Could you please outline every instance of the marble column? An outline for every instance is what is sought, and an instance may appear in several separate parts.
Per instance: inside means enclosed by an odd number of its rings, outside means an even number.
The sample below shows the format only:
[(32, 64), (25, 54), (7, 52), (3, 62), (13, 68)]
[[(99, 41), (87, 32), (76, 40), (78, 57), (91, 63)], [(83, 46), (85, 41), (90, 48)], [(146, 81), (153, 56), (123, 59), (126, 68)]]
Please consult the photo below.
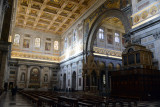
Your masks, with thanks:
[(29, 88), (30, 76), (31, 66), (27, 66), (27, 87), (25, 88)]
[(3, 23), (2, 27), (2, 31), (0, 32), (1, 34), (1, 38), (0, 38), (2, 41), (6, 41), (7, 42), (9, 37), (10, 29), (11, 21), (12, 17), (12, 13), (13, 9), (12, 11), (13, 8), (14, 0), (4, 0), (3, 5), (3, 12), (5, 12), (4, 15)]
[[(53, 88), (52, 85), (52, 76), (53, 78), (52, 68), (49, 67), (49, 72), (48, 79), (49, 85), (48, 83), (48, 88)], [(57, 84), (56, 85), (57, 87)]]
[(2, 26), (3, 22), (2, 24), (4, 15), (3, 6), (3, 0), (1, 0), (0, 3), (0, 37), (1, 39), (1, 34)]
[(0, 86), (3, 87), (4, 86), (5, 78), (5, 74), (7, 73), (6, 69), (7, 65), (7, 52), (2, 52), (1, 66), (0, 75)]
[(108, 95), (110, 91), (109, 84), (110, 84), (109, 81), (109, 77), (108, 70), (106, 70), (106, 89), (105, 90), (107, 91), (107, 95)]
[(82, 75), (83, 82), (82, 87), (83, 85), (83, 89), (81, 90), (85, 91), (85, 77), (86, 76)]
[(43, 77), (42, 72), (44, 72), (44, 67), (41, 66), (39, 70), (40, 70), (40, 89), (42, 86)]
[(92, 75), (90, 73), (89, 78), (90, 78), (89, 82), (90, 80), (89, 85), (89, 89), (91, 92), (92, 84)]
[(97, 80), (96, 87), (96, 91), (100, 90), (99, 89), (99, 82), (100, 76), (97, 76)]
[(28, 88), (29, 82), (30, 73), (28, 69), (29, 69), (30, 66), (27, 65), (26, 72), (26, 77), (25, 75), (26, 79), (25, 77), (26, 84), (26, 88)]
[(10, 52), (10, 48), (8, 47), (10, 47), (10, 43), (6, 42), (0, 41), (0, 88), (3, 88), (4, 84), (4, 82), (7, 82), (7, 75), (6, 75), (8, 71), (7, 72), (8, 68), (8, 59), (9, 55), (8, 52)]
[(20, 69), (21, 65), (18, 65), (18, 70), (16, 74), (16, 84), (19, 88), (18, 84), (20, 80), (19, 78), (20, 76)]

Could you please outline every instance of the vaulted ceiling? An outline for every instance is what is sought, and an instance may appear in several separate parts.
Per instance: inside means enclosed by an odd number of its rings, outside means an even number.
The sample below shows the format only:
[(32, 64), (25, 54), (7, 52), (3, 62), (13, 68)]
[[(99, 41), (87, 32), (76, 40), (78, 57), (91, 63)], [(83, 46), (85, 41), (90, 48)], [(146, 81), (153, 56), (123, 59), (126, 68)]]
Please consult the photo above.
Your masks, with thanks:
[(18, 8), (16, 14), (16, 26), (18, 26), (26, 28), (30, 28), (36, 30), (44, 31), (45, 32), (49, 32), (60, 35), (64, 33), (82, 14), (91, 6), (95, 3), (96, 0), (18, 0)]

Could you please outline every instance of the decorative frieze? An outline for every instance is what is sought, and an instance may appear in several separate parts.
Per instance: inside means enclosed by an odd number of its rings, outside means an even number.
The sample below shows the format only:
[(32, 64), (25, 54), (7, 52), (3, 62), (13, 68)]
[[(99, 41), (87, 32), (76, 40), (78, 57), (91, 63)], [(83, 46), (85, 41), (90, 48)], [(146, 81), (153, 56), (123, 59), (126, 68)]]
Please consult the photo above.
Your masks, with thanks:
[(122, 56), (122, 52), (120, 51), (112, 50), (103, 48), (95, 47), (93, 49), (95, 53), (103, 54), (112, 56), (121, 57)]
[[(160, 12), (160, 2), (156, 2), (151, 5), (136, 13), (131, 16), (133, 19), (133, 25), (135, 25), (145, 20), (154, 16)], [(141, 8), (140, 6), (139, 8)]]
[(11, 54), (11, 58), (25, 59), (32, 60), (39, 60), (44, 61), (57, 62), (58, 64), (59, 60), (59, 57), (55, 56), (41, 55), (29, 53), (20, 52), (12, 51)]

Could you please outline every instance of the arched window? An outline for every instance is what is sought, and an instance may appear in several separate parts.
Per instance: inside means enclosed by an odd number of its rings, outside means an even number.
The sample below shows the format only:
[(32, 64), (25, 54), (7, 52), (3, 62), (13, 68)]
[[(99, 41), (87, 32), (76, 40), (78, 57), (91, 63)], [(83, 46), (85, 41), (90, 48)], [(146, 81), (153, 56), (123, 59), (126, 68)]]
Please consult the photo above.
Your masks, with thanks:
[(106, 82), (106, 76), (107, 75), (103, 74), (103, 83), (105, 86)]
[(39, 49), (40, 45), (40, 38), (35, 38), (35, 47), (38, 47)]
[(58, 41), (54, 41), (54, 49), (57, 50), (58, 50), (59, 46), (58, 45)]
[(78, 30), (74, 30), (73, 33), (73, 42), (76, 41), (77, 31)]
[(20, 41), (20, 35), (19, 34), (15, 34), (14, 41), (14, 45), (19, 45)]
[(65, 38), (64, 45), (65, 50), (67, 47), (67, 38)]
[(118, 43), (120, 42), (120, 34), (116, 32), (115, 35), (115, 42)]
[(98, 32), (99, 39), (104, 39), (104, 31), (101, 27)]

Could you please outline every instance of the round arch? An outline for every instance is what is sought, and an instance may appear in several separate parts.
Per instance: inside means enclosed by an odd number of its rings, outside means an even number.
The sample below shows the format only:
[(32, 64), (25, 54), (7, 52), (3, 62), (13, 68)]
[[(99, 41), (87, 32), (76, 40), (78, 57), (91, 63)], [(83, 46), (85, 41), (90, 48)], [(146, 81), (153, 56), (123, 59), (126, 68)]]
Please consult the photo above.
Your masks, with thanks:
[(94, 51), (93, 50), (93, 46), (94, 40), (96, 36), (95, 34), (98, 29), (102, 24), (102, 20), (108, 17), (115, 17), (119, 19), (119, 21), (120, 19), (124, 27), (126, 33), (128, 33), (131, 28), (131, 26), (129, 22), (129, 20), (125, 14), (125, 13), (118, 9), (107, 9), (107, 10), (97, 17), (97, 18), (92, 25), (90, 30), (89, 31), (86, 44), (85, 49), (86, 47), (85, 51), (86, 49), (86, 53)]
[(121, 69), (121, 64), (118, 63), (116, 66), (116, 69), (119, 70)]
[(108, 70), (113, 70), (114, 69), (114, 65), (111, 61), (108, 65)]

